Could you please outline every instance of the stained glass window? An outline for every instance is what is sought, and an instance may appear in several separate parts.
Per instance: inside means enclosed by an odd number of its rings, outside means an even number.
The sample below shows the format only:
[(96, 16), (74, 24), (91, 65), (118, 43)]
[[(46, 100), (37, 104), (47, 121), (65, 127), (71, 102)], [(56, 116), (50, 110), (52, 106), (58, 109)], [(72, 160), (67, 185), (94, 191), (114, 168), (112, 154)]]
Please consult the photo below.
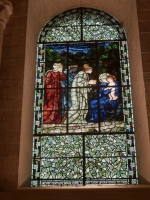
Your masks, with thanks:
[(34, 114), (33, 143), (33, 155), (31, 185), (34, 187), (41, 186), (66, 186), (116, 184), (138, 184), (136, 153), (134, 131), (134, 126), (129, 62), (127, 40), (124, 28), (115, 18), (102, 11), (86, 8), (78, 8), (63, 13), (50, 20), (43, 28), (39, 35), (37, 46), (37, 55), (36, 76), (35, 91)]

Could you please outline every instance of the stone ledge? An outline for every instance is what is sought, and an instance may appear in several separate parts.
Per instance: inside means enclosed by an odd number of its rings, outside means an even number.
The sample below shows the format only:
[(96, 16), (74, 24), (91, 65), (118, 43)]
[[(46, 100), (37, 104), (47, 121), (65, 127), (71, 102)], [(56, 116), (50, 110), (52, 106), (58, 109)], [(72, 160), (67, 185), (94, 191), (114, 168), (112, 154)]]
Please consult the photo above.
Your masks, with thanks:
[(0, 198), (4, 200), (14, 199), (19, 200), (28, 200), (32, 199), (39, 200), (69, 200), (111, 200), (128, 200), (149, 200), (150, 194), (150, 186), (148, 185), (139, 185), (133, 186), (127, 185), (129, 186), (109, 186), (89, 187), (83, 187), (57, 188), (27, 188), (20, 188), (20, 189), (7, 192), (1, 192), (0, 194)]

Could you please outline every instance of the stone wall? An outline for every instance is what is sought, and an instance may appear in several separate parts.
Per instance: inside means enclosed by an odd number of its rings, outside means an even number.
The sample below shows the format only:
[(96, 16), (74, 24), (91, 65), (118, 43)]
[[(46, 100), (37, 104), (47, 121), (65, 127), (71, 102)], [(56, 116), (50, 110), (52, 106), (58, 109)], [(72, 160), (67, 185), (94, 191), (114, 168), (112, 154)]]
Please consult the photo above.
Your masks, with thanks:
[(137, 0), (137, 9), (139, 25), (140, 40), (141, 46), (142, 61), (143, 67), (144, 77), (145, 87), (146, 97), (147, 111), (149, 122), (149, 129), (150, 127), (150, 1), (148, 0)]
[(4, 31), (3, 43), (2, 58), (0, 70), (0, 183), (0, 189), (16, 189), (18, 186), (18, 175), (19, 155), (20, 141), (21, 119), (22, 100), (23, 94), (23, 81), (24, 73), (25, 51), (26, 34), (27, 20), (27, 16), (28, 0), (19, 1), (17, 0), (12, 0), (13, 10), (13, 15), (11, 15), (9, 20)]

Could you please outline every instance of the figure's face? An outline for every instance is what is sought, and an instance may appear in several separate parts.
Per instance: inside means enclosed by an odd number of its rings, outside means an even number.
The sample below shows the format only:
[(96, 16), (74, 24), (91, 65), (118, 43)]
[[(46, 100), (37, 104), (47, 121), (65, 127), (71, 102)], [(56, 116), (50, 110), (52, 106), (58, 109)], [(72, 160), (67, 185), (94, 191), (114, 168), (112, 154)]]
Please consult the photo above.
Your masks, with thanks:
[(77, 68), (73, 68), (68, 72), (71, 73), (78, 71), (77, 70)]
[(110, 83), (114, 82), (113, 81), (113, 79), (111, 78), (107, 78), (107, 82)]
[(103, 78), (101, 82), (108, 83), (106, 79), (107, 78), (104, 79)]
[(92, 72), (92, 68), (91, 68), (88, 70), (84, 72), (91, 74)]
[(57, 71), (62, 72), (63, 70), (63, 68), (61, 66), (60, 69), (59, 67)]
[(106, 73), (102, 73), (101, 75), (100, 73), (99, 79), (101, 83), (105, 82), (103, 83), (108, 83), (106, 79), (107, 79), (107, 77), (111, 74)]

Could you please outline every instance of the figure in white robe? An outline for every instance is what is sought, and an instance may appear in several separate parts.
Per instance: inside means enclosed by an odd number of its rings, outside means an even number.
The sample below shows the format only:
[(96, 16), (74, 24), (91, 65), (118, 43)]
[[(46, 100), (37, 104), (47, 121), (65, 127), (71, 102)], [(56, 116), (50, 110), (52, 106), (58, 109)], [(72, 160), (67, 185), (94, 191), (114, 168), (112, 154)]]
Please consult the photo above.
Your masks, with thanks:
[[(90, 85), (95, 84), (96, 84), (96, 80), (89, 80), (89, 75), (87, 75), (92, 73), (92, 68), (87, 64), (86, 63), (83, 67), (83, 71), (81, 71), (75, 76), (72, 84), (71, 93), (71, 97), (72, 105), (69, 111), (68, 112), (68, 119), (67, 119), (69, 124), (72, 123), (78, 123), (76, 124), (83, 123), (87, 123), (86, 121), (86, 117), (88, 110), (88, 91), (89, 93), (91, 89)], [(65, 122), (66, 124), (66, 121)]]

